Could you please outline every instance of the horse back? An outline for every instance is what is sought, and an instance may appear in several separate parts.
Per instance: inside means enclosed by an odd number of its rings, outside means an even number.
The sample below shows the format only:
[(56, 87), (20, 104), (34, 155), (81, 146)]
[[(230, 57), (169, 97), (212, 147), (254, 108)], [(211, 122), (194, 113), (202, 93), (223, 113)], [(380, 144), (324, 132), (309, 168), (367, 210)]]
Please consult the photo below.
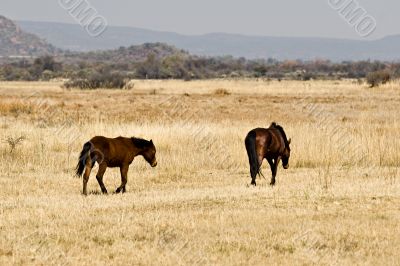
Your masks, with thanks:
[(103, 160), (105, 160), (109, 167), (118, 167), (126, 163), (131, 163), (133, 159), (134, 149), (132, 141), (130, 138), (119, 137), (115, 138), (109, 138), (101, 136), (96, 136), (90, 140), (93, 145), (95, 152), (100, 153)]

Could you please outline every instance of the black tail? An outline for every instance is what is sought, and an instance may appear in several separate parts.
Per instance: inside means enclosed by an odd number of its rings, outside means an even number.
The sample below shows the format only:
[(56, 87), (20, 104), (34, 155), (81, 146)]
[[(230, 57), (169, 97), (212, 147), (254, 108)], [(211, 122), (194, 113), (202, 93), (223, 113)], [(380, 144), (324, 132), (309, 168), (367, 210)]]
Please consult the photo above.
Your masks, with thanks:
[(86, 163), (87, 158), (92, 147), (92, 145), (90, 142), (86, 142), (88, 143), (85, 143), (82, 150), (80, 154), (78, 163), (76, 167), (76, 175), (77, 177), (81, 177), (84, 171)]
[(255, 179), (256, 179), (257, 174), (261, 173), (260, 172), (260, 165), (259, 165), (257, 156), (256, 151), (256, 135), (255, 131), (250, 131), (246, 137), (245, 142), (247, 152), (249, 160), (250, 167), (250, 171), (253, 185), (256, 185)]

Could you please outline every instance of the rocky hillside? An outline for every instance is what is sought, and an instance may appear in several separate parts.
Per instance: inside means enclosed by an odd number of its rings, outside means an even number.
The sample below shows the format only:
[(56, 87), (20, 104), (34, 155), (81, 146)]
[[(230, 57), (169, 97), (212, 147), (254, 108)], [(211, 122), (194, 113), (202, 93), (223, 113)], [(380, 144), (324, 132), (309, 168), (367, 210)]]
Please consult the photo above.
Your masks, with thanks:
[(23, 56), (38, 56), (48, 54), (54, 54), (57, 50), (55, 47), (49, 44), (45, 41), (33, 34), (22, 31), (13, 21), (8, 19), (3, 16), (0, 16), (0, 57)]
[(157, 60), (163, 59), (167, 57), (173, 56), (186, 57), (190, 57), (190, 54), (183, 50), (178, 49), (172, 46), (162, 43), (146, 43), (141, 45), (135, 45), (128, 47), (121, 47), (117, 49), (113, 50), (99, 51), (88, 52), (74, 53), (75, 52), (65, 53), (64, 56), (63, 61), (68, 62), (75, 61), (96, 62), (124, 63), (133, 62), (141, 62), (146, 60), (149, 56), (153, 56)]

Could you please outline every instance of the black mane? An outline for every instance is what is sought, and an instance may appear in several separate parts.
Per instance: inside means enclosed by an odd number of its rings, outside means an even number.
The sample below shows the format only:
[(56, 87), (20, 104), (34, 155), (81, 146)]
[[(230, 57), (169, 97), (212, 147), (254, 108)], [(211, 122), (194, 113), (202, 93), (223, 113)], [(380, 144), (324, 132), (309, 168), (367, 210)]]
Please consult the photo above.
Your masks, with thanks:
[(270, 126), (270, 128), (276, 128), (281, 134), (284, 140), (286, 145), (289, 145), (287, 137), (284, 130), (281, 125), (276, 124), (276, 122), (272, 122)]
[(132, 137), (131, 139), (132, 139), (133, 144), (137, 147), (141, 149), (150, 147), (151, 146), (151, 142), (144, 139)]

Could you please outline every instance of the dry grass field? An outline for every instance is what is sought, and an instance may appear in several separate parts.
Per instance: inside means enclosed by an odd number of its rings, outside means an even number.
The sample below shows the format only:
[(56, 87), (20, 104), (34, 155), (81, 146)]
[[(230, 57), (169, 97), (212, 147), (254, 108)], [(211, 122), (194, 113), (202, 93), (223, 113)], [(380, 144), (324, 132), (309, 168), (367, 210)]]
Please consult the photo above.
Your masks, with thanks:
[[(58, 82), (40, 83), (0, 82), (0, 265), (315, 265), (400, 265), (400, 84), (395, 82), (373, 89), (353, 81), (312, 81), (308, 82), (247, 80), (212, 80), (208, 81), (135, 81), (132, 90), (98, 90), (92, 91), (64, 90)], [(126, 194), (102, 195), (93, 171), (89, 183), (90, 196), (81, 196), (82, 180), (74, 177), (74, 169), (82, 145), (94, 135), (117, 136), (136, 136), (154, 140), (157, 150), (158, 166), (153, 169), (139, 156), (130, 167)], [(292, 139), (290, 169), (279, 168), (276, 187), (270, 188), (268, 180), (258, 178), (258, 187), (251, 187), (244, 138), (248, 131), (256, 127), (268, 127), (273, 120), (281, 124)], [(105, 174), (105, 184), (109, 191), (114, 191), (120, 183), (119, 169), (108, 169)], [(269, 180), (270, 172), (265, 161), (262, 172)]]

